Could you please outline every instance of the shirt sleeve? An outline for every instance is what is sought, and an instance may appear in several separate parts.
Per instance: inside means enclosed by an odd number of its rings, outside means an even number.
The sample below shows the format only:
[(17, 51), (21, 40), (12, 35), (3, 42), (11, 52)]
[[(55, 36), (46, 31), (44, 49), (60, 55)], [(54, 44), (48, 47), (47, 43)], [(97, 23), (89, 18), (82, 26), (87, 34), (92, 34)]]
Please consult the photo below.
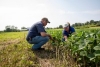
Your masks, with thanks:
[(75, 29), (73, 27), (71, 31), (73, 34), (75, 31)]
[(67, 35), (65, 31), (63, 31), (63, 36), (67, 36)]
[(38, 31), (38, 33), (45, 32), (45, 30), (42, 24), (37, 24), (36, 27)]

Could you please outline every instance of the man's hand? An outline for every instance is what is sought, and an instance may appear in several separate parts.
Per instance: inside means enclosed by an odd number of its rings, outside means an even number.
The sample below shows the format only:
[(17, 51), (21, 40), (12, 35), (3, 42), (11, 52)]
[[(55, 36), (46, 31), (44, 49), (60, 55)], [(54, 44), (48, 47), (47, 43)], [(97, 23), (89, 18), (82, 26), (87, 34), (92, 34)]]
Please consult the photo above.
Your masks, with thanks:
[(51, 39), (49, 40), (53, 40), (52, 36), (49, 34), (48, 33), (48, 37)]

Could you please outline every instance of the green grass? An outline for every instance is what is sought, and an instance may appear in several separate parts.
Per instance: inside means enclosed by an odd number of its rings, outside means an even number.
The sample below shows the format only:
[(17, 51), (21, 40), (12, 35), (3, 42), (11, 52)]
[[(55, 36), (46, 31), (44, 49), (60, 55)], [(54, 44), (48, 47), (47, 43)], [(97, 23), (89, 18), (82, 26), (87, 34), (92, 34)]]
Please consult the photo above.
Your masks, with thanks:
[(100, 27), (91, 27), (88, 29), (100, 29)]
[(3, 48), (0, 52), (0, 67), (29, 67), (33, 66), (34, 67), (38, 67), (39, 65), (37, 63), (37, 59), (34, 54), (31, 50), (31, 45), (29, 45), (26, 41), (22, 40), (24, 41), (20, 41), (19, 43), (9, 45), (8, 47)]
[(14, 39), (26, 37), (26, 33), (28, 32), (3, 32), (5, 33), (0, 33), (0, 42), (4, 42), (14, 40)]
[[(3, 32), (5, 33), (0, 33), (0, 43), (4, 43), (0, 45), (0, 47), (3, 47), (1, 48), (0, 49), (0, 67), (39, 67), (38, 63), (36, 62), (38, 62), (37, 59), (34, 54), (33, 51), (31, 51), (32, 44), (31, 46), (28, 42), (27, 43), (25, 37), (26, 39), (26, 33), (28, 32)], [(8, 42), (9, 40), (10, 42), (16, 40), (14, 39), (18, 39), (18, 42), (12, 42), (10, 45)], [(5, 44), (5, 43), (6, 42), (9, 44)]]
[[(71, 56), (70, 52), (71, 49), (68, 48), (68, 46), (66, 46), (66, 42), (64, 45), (62, 42), (60, 42), (62, 35), (62, 30), (64, 29), (50, 29), (46, 31), (49, 32), (53, 36), (57, 38), (58, 38), (55, 44), (52, 44), (50, 40), (47, 44), (48, 45), (52, 45), (49, 47), (50, 46), (45, 46), (49, 48), (45, 51), (34, 52), (32, 51), (31, 50), (32, 45), (31, 45), (27, 42), (25, 38), (26, 38), (26, 36), (27, 32), (6, 32), (0, 33), (0, 43), (3, 43), (0, 46), (0, 47), (3, 46), (5, 47), (0, 48), (0, 67), (42, 67), (40, 66), (45, 67), (47, 67), (46, 63), (47, 65), (47, 62), (50, 66), (50, 64), (54, 66), (55, 67), (79, 67), (77, 63), (75, 61), (74, 63), (73, 56)], [(76, 33), (80, 34), (82, 31), (86, 31), (89, 32), (87, 31), (95, 28), (85, 28), (87, 29), (83, 28), (85, 29), (76, 29)], [(51, 51), (50, 47), (54, 48), (53, 52)], [(15, 40), (18, 39), (18, 41), (17, 42), (11, 42)], [(10, 43), (9, 45), (8, 41), (10, 42), (12, 43)], [(7, 43), (5, 44), (5, 41)], [(4, 46), (6, 45), (7, 45), (8, 46)], [(77, 40), (77, 37), (76, 38)]]
[[(31, 46), (28, 42), (27, 43), (25, 38), (27, 33), (28, 32), (3, 32), (5, 33), (0, 33), (1, 36), (0, 37), (1, 38), (0, 43), (3, 43), (8, 42), (5, 44), (1, 44), (0, 47), (3, 47), (1, 48), (0, 49), (0, 67), (40, 67), (42, 66), (47, 67), (48, 65), (47, 63), (49, 63), (49, 65), (52, 65), (55, 67), (61, 67), (65, 65), (66, 67), (67, 63), (66, 65), (64, 61), (61, 65), (60, 63), (63, 61), (61, 59), (57, 59), (56, 54), (57, 53), (48, 50), (40, 52), (37, 52), (33, 53), (33, 51), (31, 51), (32, 44)], [(19, 39), (18, 42), (13, 42), (9, 44), (8, 41), (15, 40), (15, 39)], [(3, 41), (4, 40), (6, 41)]]

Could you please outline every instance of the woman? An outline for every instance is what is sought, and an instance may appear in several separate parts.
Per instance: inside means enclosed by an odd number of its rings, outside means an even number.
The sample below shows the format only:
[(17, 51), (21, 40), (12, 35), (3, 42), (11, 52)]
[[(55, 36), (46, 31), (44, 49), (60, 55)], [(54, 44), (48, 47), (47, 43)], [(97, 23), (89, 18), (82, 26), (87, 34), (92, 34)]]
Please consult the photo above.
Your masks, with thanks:
[(63, 34), (63, 38), (62, 41), (67, 41), (67, 40), (69, 36), (70, 35), (74, 33), (75, 33), (75, 29), (72, 27), (71, 27), (69, 22), (67, 22), (64, 26)]

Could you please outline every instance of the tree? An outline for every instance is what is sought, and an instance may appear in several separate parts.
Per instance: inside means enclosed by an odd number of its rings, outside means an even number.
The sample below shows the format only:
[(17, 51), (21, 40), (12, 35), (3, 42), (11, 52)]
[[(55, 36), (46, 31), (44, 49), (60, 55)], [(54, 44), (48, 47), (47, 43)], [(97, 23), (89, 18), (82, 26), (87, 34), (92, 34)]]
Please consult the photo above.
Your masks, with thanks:
[(11, 31), (11, 29), (10, 25), (9, 25), (5, 27), (6, 30), (4, 31), (9, 32)]
[(93, 25), (91, 24), (95, 24), (94, 21), (95, 20), (90, 20), (90, 24)]
[(4, 31), (7, 32), (16, 32), (21, 31), (16, 28), (18, 27), (7, 25), (9, 26), (6, 26)]
[(99, 22), (95, 25), (100, 26), (100, 21), (97, 21)]
[(21, 29), (28, 29), (25, 27), (21, 27)]
[(59, 28), (63, 28), (63, 26), (61, 25), (59, 25)]
[(90, 24), (88, 20), (85, 24), (85, 25), (89, 25)]
[(25, 31), (29, 30), (29, 29), (25, 27), (21, 27), (22, 32), (23, 31)]

